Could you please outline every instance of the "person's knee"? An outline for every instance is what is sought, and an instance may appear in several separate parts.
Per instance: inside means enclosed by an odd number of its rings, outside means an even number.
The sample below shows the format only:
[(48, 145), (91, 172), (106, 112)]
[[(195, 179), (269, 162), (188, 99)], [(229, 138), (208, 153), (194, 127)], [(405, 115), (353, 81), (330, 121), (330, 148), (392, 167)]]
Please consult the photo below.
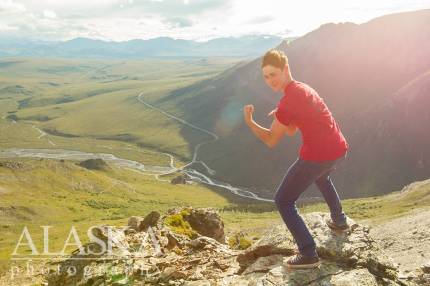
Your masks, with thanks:
[(326, 186), (331, 184), (331, 181), (330, 176), (326, 175), (328, 176), (322, 176), (315, 181), (316, 185), (321, 188), (321, 187)]
[(273, 198), (275, 203), (279, 206), (284, 205), (289, 201), (291, 201), (291, 199), (289, 197), (289, 193), (284, 189), (278, 189), (276, 193), (275, 194), (274, 198)]
[(278, 190), (273, 198), (273, 199), (275, 203), (278, 207), (278, 209), (281, 205), (283, 200), (282, 196), (279, 192)]
[(296, 208), (296, 199), (294, 198), (290, 198), (289, 196), (282, 193), (277, 192), (274, 197), (274, 201), (278, 208), (278, 209), (291, 210), (295, 210)]

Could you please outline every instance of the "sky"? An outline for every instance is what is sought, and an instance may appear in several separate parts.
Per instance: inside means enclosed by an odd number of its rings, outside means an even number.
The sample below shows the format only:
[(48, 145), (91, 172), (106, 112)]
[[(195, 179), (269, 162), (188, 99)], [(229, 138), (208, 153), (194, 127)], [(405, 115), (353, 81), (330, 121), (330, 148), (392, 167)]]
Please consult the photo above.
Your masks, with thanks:
[(360, 24), (386, 14), (430, 8), (430, 0), (298, 0), (294, 1), (284, 0), (166, 0), (0, 0), (0, 36), (10, 36), (35, 39), (60, 41), (81, 37), (111, 41), (124, 41), (134, 39), (148, 39), (158, 37), (165, 37), (201, 41), (222, 37), (250, 35), (274, 35), (282, 37), (292, 37), (301, 36), (317, 28), (321, 25), (330, 22), (334, 23), (349, 22)]

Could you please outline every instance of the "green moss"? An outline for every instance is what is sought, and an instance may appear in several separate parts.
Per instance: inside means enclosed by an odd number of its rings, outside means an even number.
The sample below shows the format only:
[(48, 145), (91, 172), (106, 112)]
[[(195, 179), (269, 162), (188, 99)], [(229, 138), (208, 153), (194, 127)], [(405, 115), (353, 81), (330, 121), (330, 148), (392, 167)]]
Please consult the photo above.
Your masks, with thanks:
[(177, 233), (186, 235), (192, 239), (196, 238), (199, 234), (193, 230), (189, 223), (189, 222), (184, 219), (184, 216), (189, 215), (189, 211), (185, 210), (184, 210), (180, 212), (181, 213), (171, 215), (166, 217), (164, 221), (165, 224), (170, 227), (173, 231)]
[(248, 239), (243, 233), (244, 232), (238, 232), (228, 238), (228, 243), (231, 249), (239, 249), (243, 250), (246, 249), (252, 245), (251, 240)]

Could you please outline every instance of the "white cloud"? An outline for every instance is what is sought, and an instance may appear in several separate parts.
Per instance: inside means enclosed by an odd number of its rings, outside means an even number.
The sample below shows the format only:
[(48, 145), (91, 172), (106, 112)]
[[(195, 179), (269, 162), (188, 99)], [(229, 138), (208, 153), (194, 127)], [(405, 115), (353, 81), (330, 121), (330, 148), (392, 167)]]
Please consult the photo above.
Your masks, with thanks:
[(7, 25), (0, 24), (0, 32), (7, 32), (16, 31), (20, 29), (17, 27), (15, 27)]
[(6, 13), (7, 14), (12, 14), (24, 12), (26, 10), (25, 6), (12, 0), (0, 0), (0, 15), (4, 17)]
[(58, 17), (57, 16), (55, 12), (51, 10), (44, 10), (43, 12), (43, 16), (46, 18), (54, 19)]
[(0, 0), (0, 33), (26, 37), (37, 37), (54, 40), (62, 40), (80, 36), (120, 41), (138, 38), (146, 39), (161, 36), (199, 40), (205, 40), (217, 37), (251, 34), (301, 35), (314, 29), (327, 22), (349, 22), (362, 23), (378, 16), (395, 12), (430, 8), (430, 0), (329, 0), (323, 1), (303, 0), (299, 1), (277, 0), (254, 1), (244, 0), (87, 0)]

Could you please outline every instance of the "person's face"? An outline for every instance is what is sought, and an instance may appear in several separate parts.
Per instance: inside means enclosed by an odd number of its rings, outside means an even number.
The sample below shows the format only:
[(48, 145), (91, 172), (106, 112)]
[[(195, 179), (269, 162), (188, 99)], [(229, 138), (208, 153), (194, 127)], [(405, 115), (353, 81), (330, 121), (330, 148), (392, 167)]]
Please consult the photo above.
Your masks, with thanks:
[(284, 83), (285, 83), (286, 79), (285, 75), (286, 67), (282, 69), (275, 67), (271, 65), (267, 65), (262, 68), (262, 70), (264, 79), (267, 85), (275, 92), (277, 92), (282, 91)]

